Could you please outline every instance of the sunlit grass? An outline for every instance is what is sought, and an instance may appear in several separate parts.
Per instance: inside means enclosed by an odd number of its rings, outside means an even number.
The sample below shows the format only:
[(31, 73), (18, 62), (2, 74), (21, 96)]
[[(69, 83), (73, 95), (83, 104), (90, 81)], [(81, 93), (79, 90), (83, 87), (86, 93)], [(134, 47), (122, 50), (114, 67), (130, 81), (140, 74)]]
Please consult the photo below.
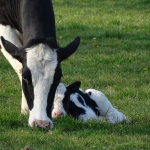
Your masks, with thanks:
[(21, 90), (19, 81), (15, 73), (0, 52), (0, 150), (19, 150), (27, 145), (31, 147), (35, 150), (70, 150), (79, 149), (77, 150), (107, 149), (114, 150), (135, 149), (139, 150), (144, 149), (150, 149), (150, 112), (149, 114), (150, 106), (149, 94), (150, 92), (150, 80), (149, 76), (150, 66), (149, 56), (150, 46), (150, 4), (148, 0), (124, 0), (120, 1), (112, 0), (108, 0), (104, 1), (100, 0), (81, 0), (77, 1), (63, 0), (53, 0), (56, 20), (57, 38), (60, 46), (64, 47), (78, 35), (81, 39), (81, 43), (77, 51), (68, 59), (62, 63), (63, 76), (62, 81), (67, 85), (79, 79), (82, 83), (81, 87), (84, 89), (93, 88), (103, 91), (110, 100), (114, 106), (128, 116), (130, 123), (126, 123), (111, 125), (104, 122), (94, 122), (82, 123), (69, 117), (54, 120), (54, 127), (52, 136), (45, 131), (29, 128), (27, 123), (28, 121), (28, 116), (22, 116), (20, 113)]

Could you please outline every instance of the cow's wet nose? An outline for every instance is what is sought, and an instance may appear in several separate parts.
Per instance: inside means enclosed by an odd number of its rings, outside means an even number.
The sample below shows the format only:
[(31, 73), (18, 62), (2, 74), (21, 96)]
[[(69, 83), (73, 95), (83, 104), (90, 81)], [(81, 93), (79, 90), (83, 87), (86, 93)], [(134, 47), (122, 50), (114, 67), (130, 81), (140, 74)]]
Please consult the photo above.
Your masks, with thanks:
[(50, 128), (50, 122), (49, 121), (39, 120), (35, 120), (34, 124), (36, 124), (33, 126), (38, 127), (45, 129), (48, 128), (46, 129)]

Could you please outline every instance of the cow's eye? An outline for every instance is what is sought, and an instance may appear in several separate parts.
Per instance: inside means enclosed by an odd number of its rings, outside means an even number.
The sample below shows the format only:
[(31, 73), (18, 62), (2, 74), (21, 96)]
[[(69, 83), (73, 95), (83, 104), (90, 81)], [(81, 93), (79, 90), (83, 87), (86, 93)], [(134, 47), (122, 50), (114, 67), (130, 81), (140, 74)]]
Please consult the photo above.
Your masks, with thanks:
[(25, 77), (27, 76), (22, 76), (23, 81), (24, 81), (28, 84), (29, 83), (27, 78)]

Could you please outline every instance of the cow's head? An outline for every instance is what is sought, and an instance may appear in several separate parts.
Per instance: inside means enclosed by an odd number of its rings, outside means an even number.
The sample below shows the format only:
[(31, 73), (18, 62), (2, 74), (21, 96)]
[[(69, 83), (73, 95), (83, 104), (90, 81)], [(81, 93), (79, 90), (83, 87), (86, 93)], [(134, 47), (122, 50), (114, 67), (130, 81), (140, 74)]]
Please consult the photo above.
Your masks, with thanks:
[(44, 128), (48, 127), (49, 125), (52, 129), (53, 124), (51, 119), (51, 115), (52, 107), (56, 89), (59, 83), (62, 76), (62, 72), (60, 67), (60, 63), (65, 59), (69, 57), (71, 54), (75, 52), (80, 42), (80, 38), (76, 38), (74, 41), (64, 48), (60, 48), (52, 39), (42, 39), (40, 38), (31, 40), (25, 47), (19, 48), (14, 45), (8, 41), (1, 37), (1, 40), (3, 45), (7, 52), (13, 56), (16, 59), (21, 62), (23, 66), (22, 71), (22, 86), (28, 105), (30, 111), (29, 118), (29, 125), (32, 127), (38, 126)]
[(53, 108), (52, 113), (52, 117), (54, 118), (62, 116), (66, 116), (68, 109), (69, 109), (70, 97), (71, 94), (77, 92), (79, 90), (81, 83), (82, 82), (77, 81), (75, 82), (70, 85), (66, 87), (63, 83), (59, 83), (59, 84), (56, 91), (55, 95)]

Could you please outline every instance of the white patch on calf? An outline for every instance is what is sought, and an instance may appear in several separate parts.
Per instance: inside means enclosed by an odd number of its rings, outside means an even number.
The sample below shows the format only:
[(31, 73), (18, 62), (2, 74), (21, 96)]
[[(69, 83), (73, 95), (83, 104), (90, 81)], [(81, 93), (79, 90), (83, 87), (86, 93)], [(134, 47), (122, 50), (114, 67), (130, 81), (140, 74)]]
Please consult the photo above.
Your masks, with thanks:
[(27, 67), (30, 69), (32, 78), (32, 82), (34, 90), (34, 99), (33, 108), (30, 112), (29, 121), (29, 123), (32, 127), (34, 120), (47, 120), (51, 122), (49, 123), (53, 122), (47, 117), (46, 109), (47, 105), (48, 92), (49, 93), (51, 86), (53, 82), (54, 75), (57, 64), (57, 54), (55, 50), (50, 49), (47, 45), (43, 44), (38, 44), (38, 45), (31, 48), (26, 49), (27, 54), (26, 59), (27, 57)]
[[(95, 113), (90, 107), (86, 105), (85, 106), (79, 102), (78, 98), (79, 94), (77, 93), (72, 94), (70, 96), (70, 100), (74, 103), (75, 103), (76, 106), (81, 108), (85, 110), (85, 114), (80, 114), (78, 117), (78, 119), (85, 122), (89, 120), (97, 119), (97, 115)], [(82, 99), (84, 103), (85, 104), (83, 97)]]
[[(110, 102), (104, 94), (100, 91), (93, 89), (88, 89), (85, 91), (90, 97), (91, 99), (95, 101), (98, 106), (99, 110), (100, 110), (100, 114), (103, 116), (105, 116), (108, 111), (112, 108), (113, 108), (112, 104)], [(89, 93), (90, 91), (91, 95), (89, 95)]]
[(64, 84), (60, 83), (59, 84), (56, 90), (54, 101), (53, 105), (54, 107), (52, 111), (52, 117), (54, 118), (58, 116), (55, 116), (55, 113), (62, 114), (64, 116), (66, 116), (67, 112), (65, 111), (63, 106), (63, 102), (62, 102), (65, 96), (65, 93), (67, 90)]
[(100, 115), (105, 116), (108, 122), (111, 123), (115, 123), (124, 121), (128, 121), (127, 117), (122, 113), (120, 112), (112, 106), (112, 105), (105, 95), (100, 91), (93, 89), (89, 89), (85, 91), (90, 97), (91, 99), (95, 101), (99, 108), (100, 114)]

